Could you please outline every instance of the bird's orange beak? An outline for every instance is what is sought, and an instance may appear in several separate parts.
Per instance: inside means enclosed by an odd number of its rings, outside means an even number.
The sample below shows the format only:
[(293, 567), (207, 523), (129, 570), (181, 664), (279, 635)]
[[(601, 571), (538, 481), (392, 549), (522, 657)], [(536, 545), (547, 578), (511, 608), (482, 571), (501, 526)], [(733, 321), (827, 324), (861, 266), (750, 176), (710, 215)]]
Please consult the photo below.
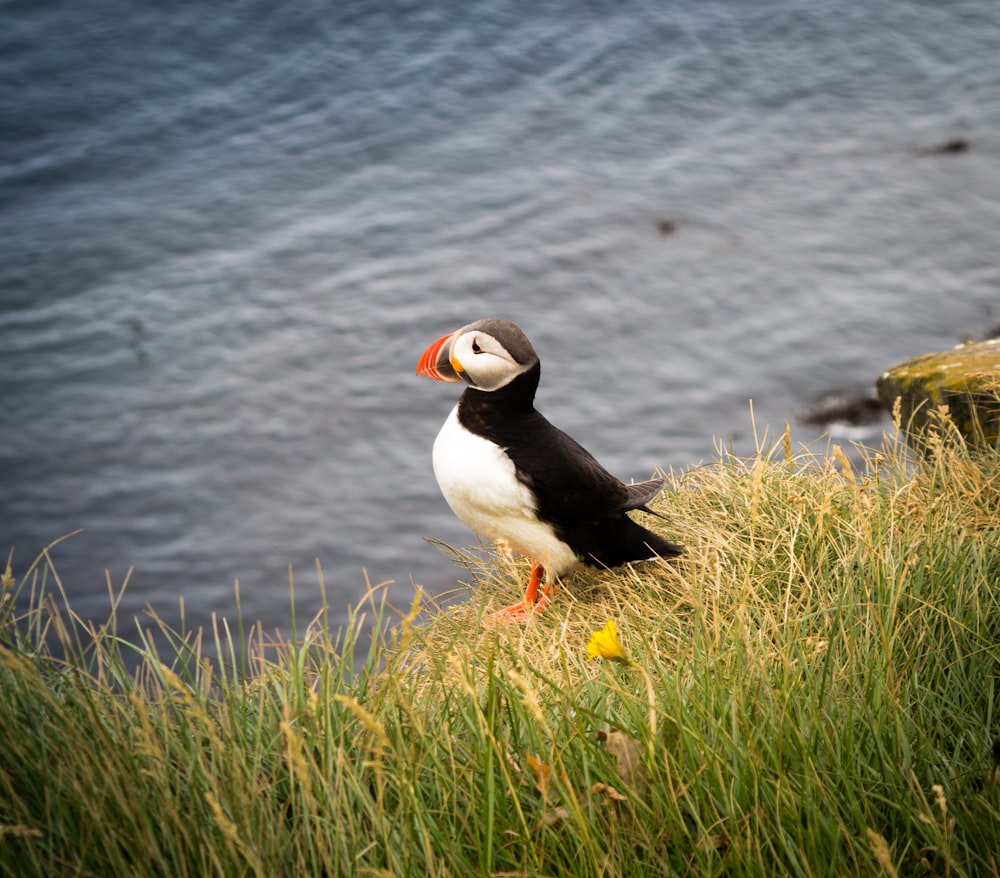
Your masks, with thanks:
[(427, 348), (421, 357), (417, 366), (416, 374), (422, 376), (445, 382), (457, 382), (463, 380), (452, 364), (450, 356), (451, 341), (456, 333), (449, 333), (436, 341)]

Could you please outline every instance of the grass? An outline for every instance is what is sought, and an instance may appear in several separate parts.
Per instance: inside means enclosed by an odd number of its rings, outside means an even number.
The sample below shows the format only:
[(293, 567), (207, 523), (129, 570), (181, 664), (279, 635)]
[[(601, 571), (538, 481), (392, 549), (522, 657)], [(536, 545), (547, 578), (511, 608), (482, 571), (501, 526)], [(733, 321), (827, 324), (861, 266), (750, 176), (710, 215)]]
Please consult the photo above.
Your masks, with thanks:
[[(268, 643), (255, 631), (209, 631), (209, 646), (151, 623), (136, 656), (110, 624), (95, 630), (60, 609), (58, 577), (45, 556), (18, 583), (5, 576), (0, 632), (0, 874), (21, 876), (92, 875), (556, 876), (677, 874), (715, 876), (996, 875), (1000, 836), (1000, 698), (1000, 457), (945, 443), (916, 466), (892, 446), (853, 467), (843, 451), (793, 453), (786, 438), (748, 460), (721, 453), (719, 462), (670, 477), (671, 490), (659, 504), (666, 532), (689, 549), (681, 561), (580, 574), (561, 589), (551, 610), (525, 628), (484, 630), (479, 619), (518, 594), (527, 571), (524, 562), (456, 553), (479, 587), (471, 603), (417, 618), (429, 604), (418, 595), (410, 611), (393, 611), (374, 592), (364, 610), (378, 624), (366, 658), (355, 661), (364, 613), (336, 633), (318, 616), (300, 643)], [(624, 655), (617, 661), (587, 657), (588, 640), (610, 619), (616, 622)]]

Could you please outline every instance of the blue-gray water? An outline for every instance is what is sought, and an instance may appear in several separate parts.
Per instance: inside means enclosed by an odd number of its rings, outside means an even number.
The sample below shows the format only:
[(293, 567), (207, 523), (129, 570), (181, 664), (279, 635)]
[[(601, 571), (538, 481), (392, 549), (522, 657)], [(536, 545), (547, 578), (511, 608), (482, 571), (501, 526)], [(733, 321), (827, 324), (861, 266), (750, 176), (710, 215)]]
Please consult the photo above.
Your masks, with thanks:
[[(464, 576), (425, 536), (464, 546), (475, 542), (447, 509), (433, 482), (429, 448), (457, 390), (414, 377), (415, 362), (429, 341), (480, 316), (507, 316), (523, 325), (543, 358), (539, 407), (624, 479), (713, 459), (717, 440), (751, 448), (750, 399), (758, 422), (777, 431), (816, 395), (832, 387), (867, 384), (890, 364), (980, 333), (1000, 318), (1000, 20), (994, 0), (875, 3), (847, 0), (542, 2), (213, 4), (0, 3), (0, 547), (13, 547), (16, 574), (51, 540), (83, 527), (52, 554), (76, 611), (99, 619), (107, 610), (106, 568), (115, 587), (134, 566), (122, 611), (129, 616), (148, 604), (172, 621), (182, 598), (193, 623), (233, 612), (233, 582), (239, 579), (244, 613), (271, 628), (288, 625), (287, 567), (294, 565), (301, 618), (319, 607), (314, 558), (321, 562), (334, 623), (372, 582), (394, 579), (393, 601), (405, 606), (415, 581), (443, 593)], [(933, 146), (962, 137), (969, 150), (936, 155)]]

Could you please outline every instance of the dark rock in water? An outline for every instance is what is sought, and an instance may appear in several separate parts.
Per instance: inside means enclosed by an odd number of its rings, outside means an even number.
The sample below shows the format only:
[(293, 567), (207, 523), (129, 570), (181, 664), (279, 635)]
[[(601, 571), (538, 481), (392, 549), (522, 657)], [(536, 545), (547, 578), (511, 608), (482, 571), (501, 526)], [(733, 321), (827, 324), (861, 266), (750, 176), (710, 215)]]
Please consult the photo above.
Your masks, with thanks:
[(657, 222), (657, 229), (661, 237), (670, 236), (678, 231), (678, 225), (677, 221), (667, 218), (660, 218)]
[(954, 155), (963, 153), (968, 151), (971, 147), (970, 141), (963, 137), (957, 136), (939, 144), (919, 151), (926, 155)]
[(811, 405), (797, 413), (797, 420), (804, 425), (823, 427), (834, 425), (844, 425), (854, 427), (870, 426), (879, 422), (885, 414), (875, 388), (866, 388), (841, 390), (828, 393), (819, 398)]
[(899, 399), (901, 425), (908, 443), (917, 450), (925, 450), (928, 430), (941, 429), (940, 406), (947, 406), (951, 421), (968, 444), (975, 447), (995, 447), (1000, 439), (1000, 338), (987, 341), (964, 343), (949, 351), (926, 354), (893, 367), (878, 378), (876, 384), (882, 405), (891, 410)]
[(1000, 338), (1000, 322), (987, 329), (983, 336), (982, 335), (983, 340), (988, 340)]

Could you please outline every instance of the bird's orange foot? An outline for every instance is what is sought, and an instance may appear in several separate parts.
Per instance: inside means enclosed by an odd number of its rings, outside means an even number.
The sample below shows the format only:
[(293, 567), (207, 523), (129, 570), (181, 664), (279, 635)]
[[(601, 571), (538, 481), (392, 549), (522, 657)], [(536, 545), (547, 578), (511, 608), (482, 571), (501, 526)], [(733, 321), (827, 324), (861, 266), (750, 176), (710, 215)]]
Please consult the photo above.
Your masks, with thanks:
[(537, 601), (533, 602), (523, 600), (486, 616), (482, 621), (483, 627), (490, 628), (505, 622), (513, 622), (521, 624), (527, 623), (537, 614), (542, 612), (551, 602), (547, 594), (542, 594)]
[(531, 620), (536, 614), (541, 612), (549, 605), (551, 586), (547, 586), (539, 594), (539, 588), (544, 570), (541, 564), (533, 563), (528, 585), (523, 599), (519, 602), (494, 613), (484, 618), (481, 624), (485, 627), (492, 627), (503, 622), (512, 621), (523, 624)]

